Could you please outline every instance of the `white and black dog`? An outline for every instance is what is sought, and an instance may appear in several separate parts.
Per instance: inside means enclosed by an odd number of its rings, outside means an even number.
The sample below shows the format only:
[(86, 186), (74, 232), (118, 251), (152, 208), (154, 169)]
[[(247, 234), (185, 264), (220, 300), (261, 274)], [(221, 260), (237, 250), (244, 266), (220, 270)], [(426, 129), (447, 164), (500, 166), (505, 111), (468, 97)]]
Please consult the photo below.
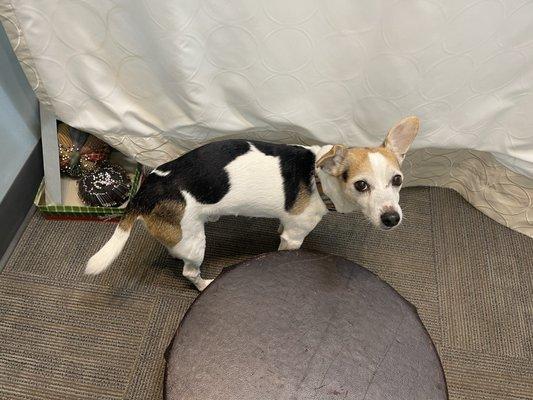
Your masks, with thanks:
[(201, 277), (200, 266), (203, 261), (206, 243), (203, 224), (224, 215), (278, 218), (282, 224), (280, 250), (298, 249), (307, 235), (328, 211), (316, 186), (315, 173), (319, 178), (324, 194), (329, 197), (338, 212), (347, 213), (359, 209), (378, 227), (389, 229), (401, 223), (402, 213), (398, 203), (402, 176), (400, 165), (419, 128), (419, 118), (408, 116), (391, 129), (382, 145), (374, 148), (347, 148), (342, 145), (310, 146), (286, 145), (244, 140), (228, 140), (209, 143), (155, 169), (145, 179), (136, 195), (131, 199), (124, 216), (111, 238), (87, 263), (86, 274), (97, 274), (105, 270), (121, 252), (137, 219), (143, 220), (149, 232), (168, 249), (171, 255), (184, 261), (183, 274), (201, 291), (212, 281)]

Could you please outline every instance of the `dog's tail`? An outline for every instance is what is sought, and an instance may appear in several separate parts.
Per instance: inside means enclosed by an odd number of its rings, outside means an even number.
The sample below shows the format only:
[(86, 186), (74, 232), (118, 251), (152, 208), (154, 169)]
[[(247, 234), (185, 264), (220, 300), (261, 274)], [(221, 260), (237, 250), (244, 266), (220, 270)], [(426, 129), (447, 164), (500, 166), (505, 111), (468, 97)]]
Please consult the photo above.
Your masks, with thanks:
[(138, 215), (132, 211), (126, 211), (126, 213), (118, 225), (109, 241), (95, 254), (88, 261), (85, 271), (86, 274), (96, 275), (102, 272), (108, 268), (112, 262), (116, 259), (123, 249), (129, 237), (135, 221)]

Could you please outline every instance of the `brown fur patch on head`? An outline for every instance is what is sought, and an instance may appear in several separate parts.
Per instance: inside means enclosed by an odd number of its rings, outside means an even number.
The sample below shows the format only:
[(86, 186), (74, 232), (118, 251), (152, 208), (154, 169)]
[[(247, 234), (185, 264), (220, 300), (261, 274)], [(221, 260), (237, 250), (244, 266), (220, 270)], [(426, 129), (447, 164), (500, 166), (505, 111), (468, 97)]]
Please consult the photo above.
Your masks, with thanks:
[(370, 163), (368, 158), (369, 148), (351, 148), (347, 150), (346, 163), (346, 167), (347, 177), (346, 181), (350, 181), (353, 177), (371, 169)]
[(177, 201), (166, 200), (158, 203), (148, 215), (143, 215), (143, 218), (150, 233), (152, 235), (158, 240), (166, 246), (173, 247), (181, 241), (182, 236), (181, 221), (185, 208), (185, 204)]
[(348, 148), (345, 160), (347, 175), (346, 181), (351, 181), (355, 176), (363, 174), (366, 172), (371, 174), (372, 169), (368, 155), (371, 153), (379, 153), (393, 165), (397, 168), (400, 169), (399, 163), (395, 155), (389, 150), (382, 146), (383, 147), (363, 148)]
[(310, 202), (311, 193), (308, 187), (302, 183), (300, 183), (299, 190), (295, 201), (292, 207), (288, 211), (290, 214), (297, 215), (301, 214), (308, 206)]

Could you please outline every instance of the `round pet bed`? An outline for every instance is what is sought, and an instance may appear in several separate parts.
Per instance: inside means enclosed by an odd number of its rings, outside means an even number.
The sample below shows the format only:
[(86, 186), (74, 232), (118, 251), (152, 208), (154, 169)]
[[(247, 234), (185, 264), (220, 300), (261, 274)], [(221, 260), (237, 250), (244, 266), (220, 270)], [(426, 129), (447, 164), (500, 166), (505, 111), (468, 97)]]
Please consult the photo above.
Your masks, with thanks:
[(366, 269), (340, 257), (301, 251), (271, 253), (226, 269), (197, 299), (186, 314), (167, 353), (167, 367), (165, 383), (166, 400), (287, 399), (361, 399), (371, 400), (400, 399), (447, 399), (446, 386), (440, 361), (433, 345), (413, 306), (388, 285)]

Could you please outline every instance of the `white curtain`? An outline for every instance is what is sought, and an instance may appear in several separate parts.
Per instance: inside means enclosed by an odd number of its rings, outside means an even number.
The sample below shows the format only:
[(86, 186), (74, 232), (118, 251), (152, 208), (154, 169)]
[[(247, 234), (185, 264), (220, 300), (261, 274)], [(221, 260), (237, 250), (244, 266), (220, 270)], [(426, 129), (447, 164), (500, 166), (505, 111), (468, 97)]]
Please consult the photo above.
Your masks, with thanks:
[[(77, 0), (0, 0), (2, 21), (21, 63), (42, 103), (51, 107), (61, 121), (96, 134), (146, 165), (155, 166), (205, 142), (227, 136), (252, 137), (257, 139), (298, 143), (341, 143), (366, 146), (380, 143), (390, 125), (411, 113), (421, 117), (422, 129), (412, 148), (444, 151), (450, 161), (419, 178), (419, 183), (452, 186), (462, 185), (465, 198), (483, 189), (474, 185), (494, 186), (494, 182), (476, 175), (476, 168), (488, 171), (486, 154), (478, 156), (476, 151), (488, 152), (516, 173), (520, 183), (507, 179), (513, 189), (500, 188), (495, 191), (512, 194), (507, 204), (520, 204), (502, 218), (520, 214), (519, 224), (532, 232), (532, 181), (523, 178), (533, 176), (533, 2), (486, 0), (409, 0), (401, 1), (325, 0)], [(451, 149), (471, 150), (469, 155), (483, 165), (468, 166), (470, 178), (453, 178), (454, 159)], [(441, 180), (445, 174), (453, 184)]]

